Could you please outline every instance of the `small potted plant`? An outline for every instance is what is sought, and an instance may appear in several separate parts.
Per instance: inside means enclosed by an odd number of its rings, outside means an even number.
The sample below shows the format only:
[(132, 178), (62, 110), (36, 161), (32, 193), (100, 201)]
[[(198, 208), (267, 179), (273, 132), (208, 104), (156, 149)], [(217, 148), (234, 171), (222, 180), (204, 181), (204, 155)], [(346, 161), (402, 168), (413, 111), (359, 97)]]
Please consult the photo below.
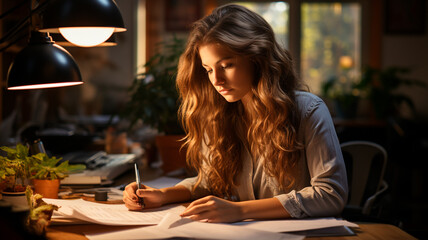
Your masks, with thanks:
[(0, 156), (1, 163), (0, 164), (0, 178), (2, 179), (4, 186), (3, 192), (24, 192), (28, 183), (27, 181), (30, 175), (29, 167), (31, 161), (28, 155), (29, 152), (28, 147), (18, 143), (15, 148), (4, 146), (0, 147), (0, 151), (1, 150), (6, 153), (6, 156)]
[(29, 152), (28, 147), (18, 143), (15, 148), (11, 147), (4, 146), (0, 147), (0, 149), (3, 155), (0, 158), (0, 175), (2, 199), (10, 202), (15, 205), (20, 206), (26, 206), (27, 202), (25, 198), (25, 188), (30, 184), (28, 180), (30, 176), (30, 166), (31, 160), (28, 154)]
[(6, 157), (0, 156), (0, 192), (4, 192), (7, 188), (9, 190), (14, 189), (15, 179), (15, 175), (16, 173), (14, 169), (9, 162), (9, 161)]
[(29, 212), (28, 217), (26, 223), (29, 232), (34, 234), (38, 236), (44, 236), (46, 232), (46, 229), (50, 222), (54, 210), (58, 210), (58, 206), (52, 204), (48, 204), (42, 200), (43, 196), (39, 194), (34, 194), (32, 188), (28, 185), (25, 192), (27, 201), (29, 206)]
[(29, 185), (28, 180), (30, 176), (30, 166), (31, 160), (28, 154), (29, 152), (28, 147), (18, 143), (15, 148), (4, 146), (0, 147), (3, 154), (0, 158), (0, 175), (2, 198), (7, 201), (11, 202), (16, 205), (26, 205), (25, 192), (26, 186)]
[(60, 184), (60, 180), (68, 176), (69, 173), (71, 173), (83, 170), (86, 168), (84, 164), (76, 164), (70, 165), (68, 160), (63, 162), (58, 165), (62, 158), (50, 157), (45, 153), (39, 153), (31, 156), (33, 162), (30, 168), (30, 172), (32, 172), (32, 176), (31, 176), (35, 191), (35, 192), (40, 194), (44, 197), (49, 198), (58, 198), (58, 193)]

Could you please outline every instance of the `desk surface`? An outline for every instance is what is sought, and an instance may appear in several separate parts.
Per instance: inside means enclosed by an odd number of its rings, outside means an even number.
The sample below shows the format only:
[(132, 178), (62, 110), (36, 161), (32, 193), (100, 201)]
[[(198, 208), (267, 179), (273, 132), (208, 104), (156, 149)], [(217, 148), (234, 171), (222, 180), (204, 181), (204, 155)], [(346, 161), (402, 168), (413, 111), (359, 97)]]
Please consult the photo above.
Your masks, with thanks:
[[(354, 240), (362, 239), (366, 240), (377, 239), (387, 239), (392, 240), (397, 239), (407, 239), (405, 240), (417, 239), (395, 226), (386, 224), (368, 223), (359, 224), (360, 228), (353, 229), (357, 236), (331, 237), (312, 237), (307, 239), (316, 240), (340, 240), (345, 239)], [(49, 227), (47, 233), (47, 238), (50, 240), (79, 240), (88, 239), (84, 236), (83, 232), (87, 231), (91, 231), (102, 232), (108, 230), (123, 230), (133, 228), (135, 227), (124, 226), (116, 227), (92, 224), (86, 224), (84, 225), (58, 225)]]

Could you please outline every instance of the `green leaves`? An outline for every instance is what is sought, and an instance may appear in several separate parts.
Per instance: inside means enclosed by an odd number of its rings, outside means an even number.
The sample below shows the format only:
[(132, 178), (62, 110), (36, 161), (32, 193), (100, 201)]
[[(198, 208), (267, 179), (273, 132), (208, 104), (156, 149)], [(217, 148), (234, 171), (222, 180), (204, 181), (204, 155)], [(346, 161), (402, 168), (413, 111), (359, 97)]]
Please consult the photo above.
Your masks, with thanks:
[(86, 167), (82, 164), (70, 165), (68, 161), (61, 162), (58, 166), (58, 164), (63, 158), (50, 157), (44, 153), (40, 153), (30, 156), (28, 147), (18, 143), (15, 148), (8, 147), (4, 146), (0, 147), (0, 150), (4, 151), (8, 156), (0, 156), (0, 179), (5, 180), (9, 176), (15, 176), (15, 179), (20, 179), (23, 185), (26, 179), (30, 178), (41, 179), (62, 179), (68, 176), (69, 173), (84, 170)]
[(4, 180), (6, 176), (10, 176), (15, 175), (17, 179), (21, 179), (22, 183), (30, 176), (30, 172), (29, 168), (31, 161), (28, 155), (29, 151), (27, 147), (19, 143), (18, 143), (15, 148), (8, 147), (4, 146), (0, 147), (0, 149), (8, 155), (6, 157), (0, 156), (0, 178)]
[(12, 148), (4, 146), (0, 147), (0, 149), (7, 153), (7, 157), (10, 159), (26, 159), (28, 156), (29, 151), (27, 147), (19, 143), (18, 143), (16, 147), (17, 148)]
[[(8, 176), (11, 176), (16, 174), (16, 173), (13, 168), (12, 168), (5, 166), (4, 167), (2, 166), (0, 170), (0, 179), (5, 179), (7, 175)], [(2, 162), (3, 165), (3, 160), (1, 160)]]
[(82, 170), (86, 168), (84, 164), (69, 165), (68, 160), (63, 162), (57, 166), (57, 163), (63, 158), (50, 157), (43, 153), (40, 153), (31, 157), (34, 159), (34, 163), (30, 170), (30, 171), (35, 173), (31, 178), (38, 179), (63, 179), (69, 175), (67, 174), (74, 172)]
[(353, 106), (354, 103), (363, 98), (369, 100), (373, 107), (377, 118), (380, 119), (384, 119), (393, 116), (397, 116), (399, 107), (403, 104), (407, 105), (414, 112), (414, 105), (411, 97), (402, 92), (399, 91), (402, 86), (421, 87), (427, 87), (422, 81), (406, 77), (405, 75), (410, 73), (410, 69), (401, 67), (389, 67), (382, 70), (369, 67), (363, 69), (361, 77), (358, 81), (342, 81), (338, 78), (332, 78), (325, 82), (322, 87), (322, 92), (323, 96), (337, 101), (345, 109), (349, 109), (349, 111), (355, 113), (356, 106)]
[(163, 132), (171, 134), (182, 133), (183, 131), (178, 121), (177, 115), (179, 104), (175, 80), (177, 72), (177, 67), (179, 58), (184, 49), (185, 41), (174, 37), (172, 41), (163, 42), (158, 45), (163, 49), (148, 60), (144, 66), (145, 72), (138, 74), (135, 78), (132, 85), (129, 89), (130, 99), (126, 104), (121, 114), (122, 117), (127, 118), (130, 122), (130, 129), (140, 120), (145, 124), (157, 129), (159, 132)]
[(30, 186), (27, 186), (25, 193), (30, 210), (27, 223), (30, 232), (40, 235), (45, 232), (47, 226), (49, 225), (52, 214), (54, 210), (58, 210), (58, 206), (44, 202), (42, 198), (42, 195), (38, 194), (34, 194)]
[(404, 103), (413, 111), (415, 110), (413, 102), (410, 97), (396, 90), (403, 86), (425, 87), (425, 84), (421, 81), (405, 77), (406, 74), (410, 73), (410, 69), (401, 67), (390, 67), (383, 70), (371, 68), (364, 69), (360, 84), (358, 86), (359, 88), (364, 89), (368, 92), (368, 98), (373, 104), (377, 117), (381, 119), (393, 115), (397, 114), (397, 110), (400, 105)]

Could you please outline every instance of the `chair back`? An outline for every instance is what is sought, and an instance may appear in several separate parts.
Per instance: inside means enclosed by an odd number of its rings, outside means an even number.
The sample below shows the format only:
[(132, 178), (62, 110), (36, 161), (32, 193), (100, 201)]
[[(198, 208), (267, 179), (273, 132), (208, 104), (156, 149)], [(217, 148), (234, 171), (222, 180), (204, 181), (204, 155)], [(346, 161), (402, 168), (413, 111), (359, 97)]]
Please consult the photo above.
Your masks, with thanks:
[(347, 172), (349, 188), (348, 205), (355, 206), (363, 206), (366, 200), (378, 192), (382, 186), (387, 160), (387, 153), (383, 147), (375, 143), (367, 141), (351, 141), (340, 144), (343, 154)]

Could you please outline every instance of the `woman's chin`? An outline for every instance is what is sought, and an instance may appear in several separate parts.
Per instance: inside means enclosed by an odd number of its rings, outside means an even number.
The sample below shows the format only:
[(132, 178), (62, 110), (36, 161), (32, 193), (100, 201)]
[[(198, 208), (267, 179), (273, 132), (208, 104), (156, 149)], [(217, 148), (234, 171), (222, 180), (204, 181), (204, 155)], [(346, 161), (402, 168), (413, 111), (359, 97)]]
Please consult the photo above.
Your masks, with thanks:
[(228, 95), (224, 96), (223, 96), (226, 101), (230, 103), (236, 102), (240, 100), (240, 98), (238, 98)]

